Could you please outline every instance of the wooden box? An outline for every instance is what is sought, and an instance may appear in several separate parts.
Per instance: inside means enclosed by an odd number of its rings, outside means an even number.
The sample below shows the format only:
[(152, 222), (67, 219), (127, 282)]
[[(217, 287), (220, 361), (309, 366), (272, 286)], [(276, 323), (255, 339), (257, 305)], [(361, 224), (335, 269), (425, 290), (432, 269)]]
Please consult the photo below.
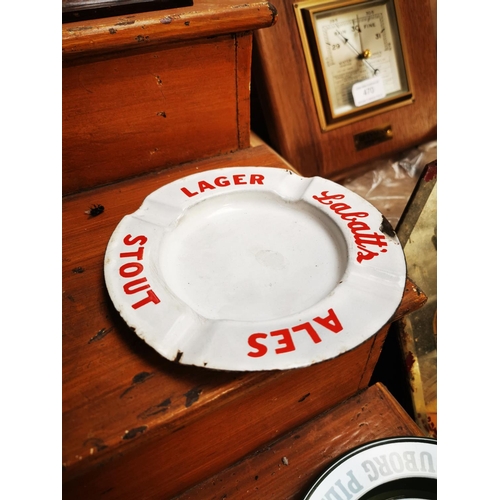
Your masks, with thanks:
[(63, 115), (62, 120), (63, 194), (68, 194), (159, 169), (248, 147), (250, 138), (250, 75), (252, 40), (252, 30), (272, 26), (275, 21), (275, 9), (267, 2), (244, 3), (236, 0), (217, 2), (200, 0), (194, 6), (140, 14), (63, 24), (62, 46), (63, 52)]

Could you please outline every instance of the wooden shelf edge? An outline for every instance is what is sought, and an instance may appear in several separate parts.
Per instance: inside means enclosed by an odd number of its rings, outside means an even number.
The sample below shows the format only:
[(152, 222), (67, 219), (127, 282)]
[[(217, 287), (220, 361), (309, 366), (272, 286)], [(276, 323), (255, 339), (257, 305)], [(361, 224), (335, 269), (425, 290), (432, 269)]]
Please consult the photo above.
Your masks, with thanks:
[(113, 17), (62, 24), (62, 47), (63, 63), (80, 57), (98, 55), (132, 49), (140, 49), (167, 43), (178, 42), (202, 38), (248, 31), (269, 27), (276, 23), (277, 13), (273, 5), (266, 1), (244, 3), (234, 0), (217, 3), (209, 2), (197, 2), (195, 7), (188, 7), (136, 14), (120, 17)]
[(360, 445), (383, 438), (411, 436), (424, 436), (417, 425), (400, 406), (384, 385), (377, 383), (319, 415), (262, 448), (202, 482), (195, 485), (174, 498), (180, 500), (219, 498), (245, 498), (249, 499), (270, 498), (286, 498), (290, 500), (302, 500), (312, 484), (333, 461), (344, 453)]

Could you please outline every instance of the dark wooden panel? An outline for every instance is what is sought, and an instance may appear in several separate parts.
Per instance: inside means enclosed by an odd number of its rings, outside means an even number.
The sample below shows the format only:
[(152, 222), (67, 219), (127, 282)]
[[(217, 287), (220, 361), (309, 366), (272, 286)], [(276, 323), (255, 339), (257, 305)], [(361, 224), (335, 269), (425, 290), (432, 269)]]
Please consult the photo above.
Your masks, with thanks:
[(182, 7), (193, 6), (193, 0), (62, 0), (62, 22), (67, 23), (80, 22), (86, 20), (96, 20), (108, 17), (121, 16), (126, 16), (137, 13), (142, 13)]
[[(79, 11), (89, 9), (96, 9), (108, 7), (118, 7), (126, 5), (140, 5), (153, 4), (162, 5), (166, 8), (179, 6), (182, 2), (175, 0), (62, 0), (62, 12), (68, 12)], [(192, 1), (190, 1), (188, 5), (192, 5)]]

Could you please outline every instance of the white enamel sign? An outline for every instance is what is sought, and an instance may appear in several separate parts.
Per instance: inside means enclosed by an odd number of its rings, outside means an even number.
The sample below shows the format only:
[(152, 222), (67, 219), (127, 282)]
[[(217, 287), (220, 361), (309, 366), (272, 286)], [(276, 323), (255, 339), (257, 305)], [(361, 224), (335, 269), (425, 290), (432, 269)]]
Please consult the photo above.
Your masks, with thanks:
[(364, 445), (349, 452), (336, 461), (318, 480), (307, 494), (304, 500), (390, 500), (394, 499), (421, 500), (437, 500), (437, 441), (429, 438), (407, 437), (381, 439)]

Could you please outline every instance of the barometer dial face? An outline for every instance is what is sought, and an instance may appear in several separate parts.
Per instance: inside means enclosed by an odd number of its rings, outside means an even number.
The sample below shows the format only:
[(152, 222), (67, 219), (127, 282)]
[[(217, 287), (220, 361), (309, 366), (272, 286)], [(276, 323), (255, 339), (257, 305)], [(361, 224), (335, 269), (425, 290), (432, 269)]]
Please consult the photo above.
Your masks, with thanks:
[(360, 114), (373, 108), (391, 104), (405, 96), (409, 96), (410, 91), (398, 25), (395, 0), (373, 0), (366, 2), (308, 2), (296, 4), (303, 18), (306, 36), (310, 54), (310, 74), (317, 87), (317, 92), (327, 121), (334, 121), (353, 114)]

